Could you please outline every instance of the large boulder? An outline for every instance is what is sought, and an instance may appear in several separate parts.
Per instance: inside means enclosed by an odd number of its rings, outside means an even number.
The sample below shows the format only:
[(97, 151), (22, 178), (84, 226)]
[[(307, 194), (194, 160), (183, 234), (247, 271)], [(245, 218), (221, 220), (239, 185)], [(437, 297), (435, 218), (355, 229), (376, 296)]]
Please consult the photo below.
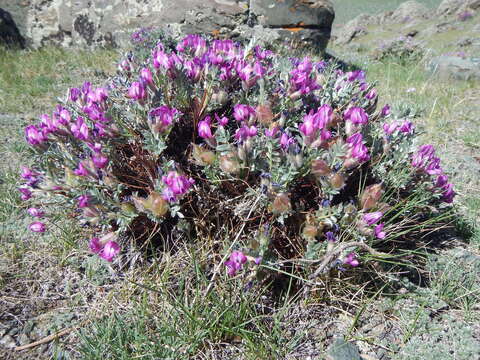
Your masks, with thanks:
[(346, 23), (345, 25), (335, 32), (334, 39), (335, 37), (335, 43), (342, 45), (346, 44), (350, 42), (354, 39), (360, 36), (367, 34), (367, 29), (366, 29), (368, 25), (375, 24), (378, 20), (373, 16), (366, 14), (360, 14), (355, 18)]
[[(329, 0), (308, 1), (304, 0), (144, 0), (116, 0), (102, 1), (80, 0), (0, 0), (0, 7), (4, 5), (18, 23), (21, 32), (34, 48), (49, 44), (86, 47), (99, 46), (123, 46), (129, 39), (128, 35), (138, 28), (159, 27), (168, 27), (178, 34), (195, 33), (209, 33), (221, 36), (230, 36), (235, 33), (249, 35), (254, 27), (259, 25), (274, 32), (274, 36), (282, 39), (307, 40), (314, 43), (322, 50), (327, 45), (334, 16), (333, 6)], [(243, 31), (247, 27), (251, 30)]]
[(5, 45), (11, 47), (11, 46), (18, 47), (24, 47), (25, 43), (24, 39), (21, 35), (12, 17), (9, 12), (4, 10), (0, 8), (0, 45)]
[(453, 56), (442, 55), (432, 59), (428, 65), (428, 69), (433, 73), (442, 78), (448, 79), (467, 80), (480, 80), (480, 59), (470, 59)]
[(412, 20), (417, 19), (426, 18), (428, 13), (429, 13), (429, 9), (425, 5), (421, 4), (414, 0), (410, 0), (403, 3), (396, 9), (390, 17), (390, 21), (394, 23), (401, 23), (408, 22)]
[(314, 1), (298, 0), (250, 0), (249, 14), (251, 22), (256, 23), (262, 26), (276, 31), (280, 39), (307, 42), (313, 44), (318, 48), (324, 49), (330, 38), (332, 25), (335, 15), (332, 3), (328, 0), (318, 0)]
[(438, 16), (449, 16), (453, 15), (458, 14), (464, 11), (472, 11), (480, 9), (480, 0), (445, 0), (440, 3), (437, 9), (436, 14)]

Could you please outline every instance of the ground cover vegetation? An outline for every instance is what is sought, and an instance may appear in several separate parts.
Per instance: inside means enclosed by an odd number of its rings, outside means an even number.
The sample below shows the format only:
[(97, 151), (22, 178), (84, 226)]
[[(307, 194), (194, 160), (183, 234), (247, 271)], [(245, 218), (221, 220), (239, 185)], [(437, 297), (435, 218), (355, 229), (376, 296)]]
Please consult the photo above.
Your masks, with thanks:
[[(83, 75), (92, 83), (82, 85), (66, 71), (52, 71), (59, 58), (71, 70), (79, 59), (64, 52), (53, 58), (45, 75), (64, 79), (48, 89), (59, 97), (60, 107), (48, 96), (11, 96), (8, 103), (10, 116), (3, 115), (2, 145), (9, 156), (2, 159), (1, 235), (2, 257), (1, 282), (5, 325), (2, 340), (32, 327), (40, 338), (64, 327), (77, 326), (64, 337), (23, 353), (27, 358), (35, 351), (73, 358), (229, 358), (264, 359), (324, 357), (333, 339), (343, 336), (356, 342), (364, 358), (474, 358), (479, 329), (472, 326), (478, 318), (478, 259), (472, 249), (478, 248), (478, 186), (468, 162), (477, 147), (471, 131), (476, 108), (463, 105), (475, 102), (474, 83), (435, 82), (416, 61), (403, 61), (393, 56), (378, 62), (359, 56), (351, 61), (367, 72), (343, 70), (307, 53), (297, 58), (279, 56), (267, 50), (189, 37), (178, 44), (163, 37), (161, 47), (142, 31), (134, 36), (135, 46), (116, 72), (108, 68), (113, 53), (96, 53), (93, 58), (105, 59), (104, 71), (113, 75), (108, 84), (98, 70)], [(6, 68), (2, 75), (22, 79), (22, 72), (14, 66), (24, 53), (5, 52)], [(21, 119), (25, 104), (37, 102), (41, 120)], [(472, 245), (467, 248), (442, 228), (456, 227)], [(17, 94), (36, 88), (38, 75), (34, 75)], [(32, 53), (24, 65), (34, 65), (44, 54)], [(442, 156), (442, 168), (429, 145), (433, 141)], [(455, 184), (455, 212), (450, 206), (454, 193), (443, 169)], [(7, 94), (22, 81), (3, 83)], [(438, 352), (430, 352), (433, 345), (442, 344)], [(28, 228), (41, 234), (32, 236)]]

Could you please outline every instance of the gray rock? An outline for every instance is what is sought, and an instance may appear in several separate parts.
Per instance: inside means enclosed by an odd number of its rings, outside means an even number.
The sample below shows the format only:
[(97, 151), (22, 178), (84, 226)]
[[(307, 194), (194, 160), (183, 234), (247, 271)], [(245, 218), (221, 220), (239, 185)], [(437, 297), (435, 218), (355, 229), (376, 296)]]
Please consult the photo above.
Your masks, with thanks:
[(23, 48), (25, 45), (25, 40), (21, 35), (10, 13), (0, 8), (0, 44), (11, 46), (15, 46)]
[(286, 0), (250, 0), (250, 10), (251, 16), (255, 16), (260, 25), (268, 27), (303, 27), (330, 28), (334, 18), (333, 5), (327, 0), (308, 1)]
[(0, 339), (0, 346), (11, 349), (15, 347), (16, 347), (16, 345), (15, 341), (11, 335), (7, 335)]
[(365, 14), (361, 14), (345, 24), (339, 31), (335, 33), (335, 43), (340, 44), (346, 44), (350, 42), (357, 37), (367, 34), (366, 27), (373, 22), (375, 18), (369, 15)]
[(480, 60), (468, 59), (452, 56), (439, 56), (431, 60), (427, 66), (428, 69), (433, 73), (438, 74), (439, 77), (456, 79), (461, 80), (480, 80)]
[(129, 34), (139, 28), (166, 28), (183, 35), (190, 33), (210, 33), (227, 36), (250, 33), (244, 29), (247, 25), (253, 27), (260, 25), (277, 30), (277, 35), (285, 38), (284, 40), (296, 39), (313, 42), (324, 49), (330, 37), (331, 27), (334, 17), (334, 11), (330, 0), (303, 1), (295, 0), (121, 0), (102, 1), (80, 0), (24, 0), (18, 1), (0, 0), (0, 5), (12, 12), (14, 20), (19, 24), (20, 31), (30, 44), (35, 48), (50, 44), (64, 46), (90, 47), (101, 46), (123, 47), (129, 40)]
[(390, 18), (391, 22), (397, 23), (401, 23), (408, 22), (415, 19), (426, 18), (428, 13), (429, 13), (429, 9), (425, 5), (421, 4), (414, 0), (410, 0), (403, 3), (394, 11)]
[(464, 11), (472, 11), (480, 9), (480, 0), (444, 0), (438, 7), (436, 13), (437, 16), (448, 16), (458, 14)]
[(29, 337), (24, 333), (18, 337), (18, 342), (20, 346), (22, 346), (30, 343), (31, 341)]
[(327, 360), (362, 360), (360, 356), (358, 348), (355, 345), (345, 341), (343, 338), (338, 338), (329, 348), (327, 354)]

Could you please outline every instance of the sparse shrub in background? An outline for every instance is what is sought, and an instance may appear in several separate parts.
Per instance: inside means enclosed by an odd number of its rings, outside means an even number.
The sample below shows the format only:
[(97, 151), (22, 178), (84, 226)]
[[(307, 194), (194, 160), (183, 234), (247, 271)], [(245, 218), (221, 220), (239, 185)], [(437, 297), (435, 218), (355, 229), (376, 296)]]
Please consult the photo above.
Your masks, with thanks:
[(470, 11), (466, 10), (458, 14), (458, 20), (464, 22), (462, 21), (466, 21), (472, 18), (475, 15)]
[(377, 49), (375, 49), (373, 56), (375, 60), (382, 61), (394, 60), (403, 65), (404, 64), (421, 60), (425, 54), (425, 52), (421, 45), (410, 37), (406, 36), (401, 36), (397, 38), (387, 41), (383, 41)]
[[(182, 241), (191, 241), (200, 249), (208, 248), (224, 257), (216, 262), (231, 276), (254, 273), (246, 269), (274, 269), (280, 261), (297, 261), (306, 266), (294, 268), (312, 275), (356, 267), (361, 264), (361, 251), (387, 248), (393, 242), (408, 241), (408, 236), (436, 226), (448, 213), (454, 192), (431, 145), (414, 146), (415, 130), (409, 119), (399, 117), (387, 106), (377, 110), (377, 93), (372, 83), (368, 84), (362, 71), (344, 72), (323, 61), (282, 57), (253, 45), (244, 47), (229, 40), (207, 41), (200, 36), (189, 35), (177, 44), (166, 38), (156, 44), (151, 53), (143, 52), (148, 46), (140, 46), (120, 62), (118, 74), (104, 87), (95, 88), (89, 82), (70, 90), (66, 99), (50, 114), (42, 115), (39, 123), (30, 125), (24, 130), (32, 151), (32, 167), (23, 167), (21, 175), (25, 183), (20, 189), (22, 199), (32, 204), (28, 212), (35, 220), (29, 228), (41, 234), (49, 229), (48, 208), (63, 208), (88, 227), (90, 250), (108, 261), (116, 260), (132, 246), (158, 245), (165, 251)], [(139, 45), (151, 41), (146, 30), (135, 40)]]

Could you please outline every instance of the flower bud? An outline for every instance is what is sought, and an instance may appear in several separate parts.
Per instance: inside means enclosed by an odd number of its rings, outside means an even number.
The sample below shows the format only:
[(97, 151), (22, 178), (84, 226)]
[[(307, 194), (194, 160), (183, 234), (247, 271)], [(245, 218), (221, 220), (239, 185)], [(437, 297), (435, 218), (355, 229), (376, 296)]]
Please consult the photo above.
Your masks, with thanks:
[(287, 193), (279, 193), (275, 198), (272, 205), (272, 212), (275, 214), (280, 214), (285, 213), (291, 210), (291, 204), (289, 196)]
[(195, 163), (202, 166), (211, 165), (215, 160), (215, 153), (200, 146), (195, 144), (193, 144), (193, 149), (192, 156), (195, 161)]
[(122, 211), (126, 213), (136, 213), (136, 210), (135, 206), (131, 203), (122, 203), (121, 206)]
[(226, 173), (234, 175), (239, 173), (240, 171), (240, 164), (236, 156), (232, 153), (227, 153), (229, 154), (220, 157), (220, 168)]
[(223, 90), (219, 90), (213, 94), (212, 95), (212, 99), (211, 97), (212, 102), (217, 103), (221, 105), (225, 105), (228, 100), (228, 94)]
[(270, 104), (266, 103), (267, 104), (259, 105), (257, 106), (256, 111), (257, 117), (260, 123), (266, 126), (268, 126), (272, 121), (274, 116), (272, 112), (272, 110)]
[(303, 237), (307, 239), (312, 239), (316, 237), (318, 233), (318, 228), (315, 226), (310, 224), (306, 224), (303, 229), (302, 234)]
[(368, 210), (374, 208), (377, 204), (381, 197), (383, 193), (382, 189), (381, 184), (375, 184), (370, 186), (366, 187), (361, 196), (360, 201), (360, 205), (363, 210)]
[(326, 176), (330, 175), (332, 171), (328, 165), (324, 160), (320, 159), (317, 159), (312, 161), (311, 166), (311, 170), (315, 177)]
[(333, 188), (338, 189), (342, 188), (345, 184), (345, 180), (344, 176), (340, 173), (337, 173), (333, 174), (329, 177), (330, 183), (331, 184)]
[(144, 201), (143, 206), (153, 214), (157, 217), (161, 217), (165, 215), (167, 212), (169, 208), (168, 202), (161, 196), (161, 194), (154, 192), (153, 192), (149, 194), (148, 198)]

